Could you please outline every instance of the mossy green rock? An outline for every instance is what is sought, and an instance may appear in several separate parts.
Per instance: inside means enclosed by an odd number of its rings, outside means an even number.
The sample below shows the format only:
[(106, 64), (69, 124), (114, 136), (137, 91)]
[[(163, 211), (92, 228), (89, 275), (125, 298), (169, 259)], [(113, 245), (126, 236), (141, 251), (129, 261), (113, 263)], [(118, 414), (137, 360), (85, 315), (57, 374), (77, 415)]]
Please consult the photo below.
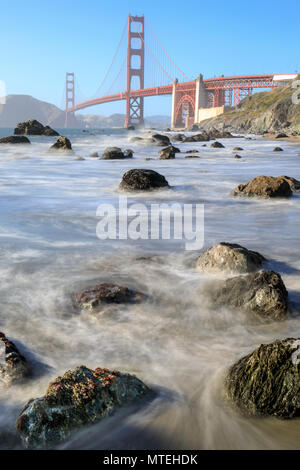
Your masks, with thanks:
[(24, 444), (28, 448), (48, 448), (66, 439), (75, 431), (85, 425), (95, 423), (110, 415), (122, 406), (135, 402), (151, 391), (145, 384), (133, 375), (98, 368), (94, 370), (89, 369), (83, 365), (73, 370), (68, 371), (49, 385), (47, 392), (43, 397), (31, 400), (26, 404), (17, 421), (17, 428)]
[(278, 340), (272, 343), (260, 345), (255, 351), (241, 359), (235, 364), (229, 370), (225, 380), (225, 386), (227, 397), (245, 414), (252, 416), (258, 415), (273, 416), (284, 418), (300, 417), (300, 370), (299, 357), (300, 339), (289, 338), (284, 340)]

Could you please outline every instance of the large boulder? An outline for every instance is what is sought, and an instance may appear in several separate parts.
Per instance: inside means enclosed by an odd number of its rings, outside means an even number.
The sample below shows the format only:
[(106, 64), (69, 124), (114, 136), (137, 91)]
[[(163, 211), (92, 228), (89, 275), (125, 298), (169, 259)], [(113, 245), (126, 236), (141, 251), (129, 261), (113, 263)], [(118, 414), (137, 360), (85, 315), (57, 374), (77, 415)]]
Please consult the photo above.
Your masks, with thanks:
[(228, 279), (218, 284), (212, 288), (211, 297), (216, 304), (222, 306), (226, 306), (233, 309), (243, 311), (251, 314), (258, 319), (269, 321), (286, 319), (288, 307), (288, 293), (280, 275), (273, 271), (262, 270), (258, 272), (239, 276)]
[(50, 147), (50, 151), (55, 151), (57, 150), (62, 151), (66, 151), (70, 152), (72, 150), (72, 146), (70, 140), (67, 138), (63, 136), (60, 136), (57, 140), (55, 144), (54, 144)]
[(15, 135), (19, 135), (22, 134), (26, 135), (53, 136), (59, 136), (59, 133), (58, 133), (54, 130), (48, 126), (43, 126), (39, 121), (35, 120), (27, 120), (29, 121), (19, 123), (15, 129), (14, 132)]
[[(9, 341), (6, 337), (4, 333), (0, 332), (0, 384), (3, 384), (7, 386), (11, 386), (13, 384), (21, 382), (25, 379), (30, 375), (30, 369), (28, 364), (25, 358), (19, 351), (13, 342)], [(4, 360), (2, 363), (2, 358)]]
[(6, 137), (0, 138), (0, 144), (30, 144), (30, 142), (28, 138), (24, 136), (8, 136), (10, 137)]
[(23, 409), (17, 421), (17, 429), (25, 446), (29, 448), (49, 448), (66, 439), (75, 431), (84, 426), (94, 424), (111, 415), (121, 407), (136, 402), (149, 393), (149, 388), (140, 380), (132, 375), (100, 368), (92, 370), (83, 365), (67, 372), (61, 377), (56, 378), (49, 386), (44, 396), (39, 398), (30, 400)]
[(180, 149), (171, 145), (159, 151), (160, 156), (160, 160), (167, 159), (175, 159), (175, 155), (176, 153), (180, 153)]
[(151, 137), (152, 142), (156, 145), (161, 146), (167, 146), (171, 144), (169, 137), (165, 135), (159, 134), (153, 134)]
[(86, 289), (83, 291), (75, 295), (75, 304), (80, 307), (84, 309), (92, 310), (96, 310), (101, 309), (102, 305), (108, 304), (135, 303), (140, 302), (145, 296), (141, 293), (130, 289), (126, 287), (107, 283), (101, 283), (103, 284), (96, 285)]
[(208, 132), (208, 134), (211, 140), (219, 138), (233, 138), (234, 136), (228, 131), (223, 131), (217, 130), (215, 127)]
[(167, 181), (164, 176), (152, 170), (146, 169), (133, 169), (128, 171), (124, 174), (121, 182), (118, 188), (122, 190), (133, 191), (146, 191), (168, 187), (169, 185)]
[(221, 242), (200, 255), (196, 262), (196, 268), (202, 271), (209, 272), (219, 272), (242, 273), (246, 273), (253, 272), (261, 268), (262, 262), (266, 260), (260, 253), (249, 250), (241, 245)]
[(241, 184), (236, 187), (231, 193), (232, 196), (254, 197), (267, 198), (276, 198), (274, 197), (288, 198), (292, 196), (292, 191), (290, 185), (283, 177), (258, 176), (246, 184)]
[(110, 147), (106, 148), (101, 158), (101, 159), (106, 160), (124, 159), (125, 157), (125, 156), (121, 149), (117, 147)]
[(228, 372), (225, 381), (225, 386), (227, 397), (245, 414), (249, 416), (273, 416), (281, 418), (289, 418), (300, 417), (300, 373), (299, 357), (300, 339), (289, 338), (282, 340), (277, 340), (269, 344), (262, 344), (250, 354), (242, 358), (231, 367)]

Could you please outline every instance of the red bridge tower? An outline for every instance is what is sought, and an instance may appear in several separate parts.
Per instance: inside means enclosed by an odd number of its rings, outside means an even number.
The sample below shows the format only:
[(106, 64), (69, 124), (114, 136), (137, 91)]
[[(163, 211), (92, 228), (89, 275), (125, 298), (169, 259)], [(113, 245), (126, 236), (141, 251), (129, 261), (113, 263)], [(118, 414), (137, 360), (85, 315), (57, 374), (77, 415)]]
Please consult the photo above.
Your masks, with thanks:
[[(127, 58), (127, 87), (126, 91), (127, 95), (126, 100), (126, 116), (125, 127), (136, 124), (144, 125), (144, 97), (130, 97), (130, 92), (132, 88), (132, 77), (139, 77), (139, 85), (138, 89), (144, 89), (144, 59), (145, 55), (144, 44), (144, 16), (138, 17), (129, 15), (128, 20), (128, 35)], [(138, 57), (139, 64), (140, 65), (134, 68), (132, 62), (133, 57)], [(133, 28), (134, 23), (138, 25), (138, 28)], [(135, 43), (133, 46), (133, 39)]]

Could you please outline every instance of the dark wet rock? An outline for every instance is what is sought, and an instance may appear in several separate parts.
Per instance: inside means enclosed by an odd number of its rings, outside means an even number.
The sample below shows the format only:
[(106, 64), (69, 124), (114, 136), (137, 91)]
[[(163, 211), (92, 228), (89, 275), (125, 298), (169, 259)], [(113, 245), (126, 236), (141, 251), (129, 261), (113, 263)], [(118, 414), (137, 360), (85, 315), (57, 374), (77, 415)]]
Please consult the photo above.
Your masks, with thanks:
[(167, 181), (164, 176), (152, 170), (144, 169), (134, 169), (128, 171), (124, 174), (121, 182), (119, 186), (120, 190), (137, 191), (144, 191), (163, 188), (169, 186)]
[(196, 142), (206, 142), (210, 140), (210, 139), (209, 135), (205, 132), (202, 132), (202, 133), (187, 137), (183, 140), (183, 143)]
[(80, 156), (77, 157), (73, 160), (78, 161), (85, 161), (85, 158), (84, 158)]
[(25, 358), (19, 351), (13, 342), (9, 341), (6, 337), (4, 333), (0, 332), (0, 383), (7, 385), (5, 386), (10, 386), (16, 383), (22, 382), (25, 379), (30, 376), (30, 369), (27, 362)]
[(133, 150), (129, 149), (126, 149), (124, 152), (124, 157), (127, 158), (133, 158), (133, 154), (134, 154)]
[(197, 155), (187, 155), (186, 154), (185, 159), (194, 159), (192, 158), (196, 159), (198, 159), (201, 157)]
[(238, 147), (233, 148), (233, 151), (243, 151), (244, 149), (240, 147), (236, 146)]
[(210, 130), (209, 129), (208, 134), (211, 140), (221, 138), (233, 138), (234, 136), (228, 131), (224, 131), (218, 130), (215, 128), (214, 128)]
[(269, 344), (262, 344), (250, 354), (242, 358), (233, 365), (228, 372), (225, 381), (225, 386), (226, 394), (230, 401), (241, 410), (243, 414), (250, 416), (274, 416), (280, 418), (291, 418), (300, 417), (300, 371), (299, 358), (300, 338), (289, 338), (282, 340), (277, 340)]
[(217, 141), (215, 142), (214, 142), (209, 146), (212, 148), (225, 148), (223, 144)]
[(176, 153), (180, 153), (180, 149), (177, 148), (171, 145), (159, 151), (160, 156), (160, 160), (165, 159), (175, 159), (175, 155)]
[(125, 156), (121, 149), (117, 147), (110, 147), (106, 148), (101, 158), (101, 159), (106, 160), (124, 159), (125, 157)]
[(190, 126), (185, 130), (192, 132), (198, 131), (199, 130), (199, 126), (198, 124), (194, 124)]
[(92, 158), (99, 158), (99, 156), (98, 152), (94, 152), (89, 155), (91, 159)]
[(243, 158), (239, 155), (237, 154), (232, 157), (236, 159), (240, 159)]
[(49, 386), (46, 394), (42, 397), (28, 401), (17, 420), (17, 429), (26, 448), (50, 448), (54, 445), (65, 440), (81, 427), (94, 424), (111, 415), (123, 406), (136, 403), (151, 391), (143, 382), (133, 375), (113, 370), (99, 368), (92, 370), (83, 365), (67, 372), (61, 377), (56, 378)]
[(0, 138), (0, 144), (29, 144), (31, 143), (27, 137), (23, 136), (10, 136), (6, 137)]
[(242, 184), (237, 186), (231, 193), (232, 196), (258, 197), (265, 198), (272, 198), (276, 197), (287, 198), (291, 197), (292, 191), (289, 184), (286, 180), (281, 177), (258, 176), (246, 184)]
[(169, 137), (165, 135), (159, 134), (153, 134), (151, 137), (152, 142), (159, 146), (169, 146), (171, 143)]
[(299, 193), (300, 191), (300, 181), (299, 181), (292, 177), (286, 176), (279, 177), (286, 181), (290, 186), (291, 190), (296, 193)]
[(174, 141), (181, 142), (187, 137), (183, 134), (179, 133), (180, 134), (176, 134), (172, 136), (172, 140)]
[(261, 268), (262, 264), (265, 259), (260, 253), (249, 250), (241, 245), (222, 242), (204, 252), (196, 261), (196, 268), (208, 272), (220, 272), (243, 273), (247, 273), (255, 271)]
[(280, 147), (276, 147), (272, 150), (275, 152), (280, 152), (284, 150)]
[(224, 306), (237, 310), (240, 310), (251, 314), (255, 317), (265, 321), (282, 320), (286, 318), (288, 307), (288, 293), (280, 275), (273, 271), (262, 270), (258, 272), (239, 276), (225, 280), (214, 288), (211, 295), (212, 299), (217, 305)]
[(14, 131), (15, 136), (16, 135), (23, 135), (21, 134), (28, 135), (51, 136), (59, 136), (59, 133), (54, 130), (50, 127), (49, 126), (45, 126), (36, 120), (29, 120), (25, 122), (23, 122), (18, 124)]
[(137, 303), (141, 301), (145, 298), (145, 295), (139, 292), (132, 290), (127, 287), (107, 283), (103, 283), (98, 285), (93, 286), (75, 295), (75, 305), (81, 308), (89, 310), (94, 310), (101, 309), (102, 304), (112, 304), (133, 303)]
[(129, 125), (125, 128), (129, 131), (134, 131), (135, 130), (135, 126), (133, 125)]
[(289, 136), (287, 134), (283, 133), (278, 133), (275, 137), (277, 139), (282, 138), (286, 138)]
[(195, 150), (190, 150), (185, 152), (185, 153), (190, 154), (195, 153), (199, 153), (199, 150), (193, 149)]
[(70, 140), (67, 138), (63, 136), (60, 136), (57, 140), (55, 144), (54, 144), (50, 147), (50, 151), (56, 151), (54, 150), (65, 151), (70, 151), (72, 150), (72, 146)]

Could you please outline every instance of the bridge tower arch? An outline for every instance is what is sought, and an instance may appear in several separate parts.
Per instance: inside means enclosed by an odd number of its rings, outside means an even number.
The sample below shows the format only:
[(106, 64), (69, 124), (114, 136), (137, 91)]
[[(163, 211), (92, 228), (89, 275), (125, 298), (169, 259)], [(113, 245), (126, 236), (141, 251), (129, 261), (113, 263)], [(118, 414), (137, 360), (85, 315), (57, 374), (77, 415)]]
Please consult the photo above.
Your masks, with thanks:
[[(132, 77), (138, 77), (139, 81), (139, 89), (144, 89), (144, 67), (145, 59), (144, 36), (145, 32), (144, 23), (144, 16), (139, 17), (129, 15), (128, 20), (128, 35), (127, 58), (127, 68), (126, 111), (125, 127), (136, 124), (143, 125), (144, 123), (144, 97), (130, 97), (130, 93), (132, 85)], [(135, 56), (139, 57), (139, 64), (137, 67), (133, 67), (132, 60)], [(140, 40), (140, 48), (136, 44), (133, 48), (132, 41), (134, 39)], [(140, 27), (136, 31), (133, 30), (134, 23)]]

